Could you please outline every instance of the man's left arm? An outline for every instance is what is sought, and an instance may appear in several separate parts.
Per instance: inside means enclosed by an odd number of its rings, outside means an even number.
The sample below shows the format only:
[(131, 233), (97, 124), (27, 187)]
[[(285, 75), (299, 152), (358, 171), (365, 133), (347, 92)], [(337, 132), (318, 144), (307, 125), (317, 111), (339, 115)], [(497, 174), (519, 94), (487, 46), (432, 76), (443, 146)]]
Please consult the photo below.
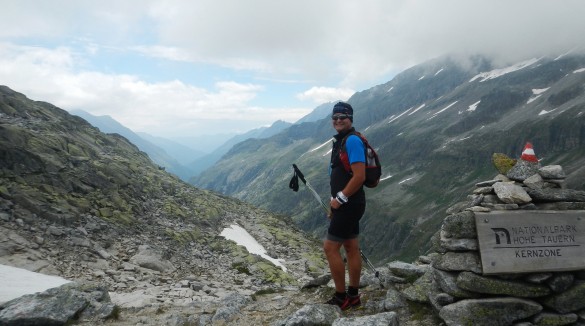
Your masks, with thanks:
[(365, 163), (361, 162), (356, 162), (352, 164), (351, 163), (352, 177), (342, 191), (345, 196), (349, 197), (356, 193), (362, 186), (365, 181), (366, 176), (365, 169)]

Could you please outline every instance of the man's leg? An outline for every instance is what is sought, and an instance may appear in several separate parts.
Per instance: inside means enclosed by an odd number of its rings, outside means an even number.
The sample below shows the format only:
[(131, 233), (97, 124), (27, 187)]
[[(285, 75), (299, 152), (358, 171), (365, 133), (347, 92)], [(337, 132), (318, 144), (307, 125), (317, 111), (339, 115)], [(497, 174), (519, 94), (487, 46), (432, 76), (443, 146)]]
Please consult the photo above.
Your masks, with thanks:
[[(341, 293), (345, 293), (345, 266), (341, 255), (340, 250), (342, 243), (326, 239), (323, 246), (324, 250), (329, 266), (332, 277), (336, 288), (336, 292)], [(359, 256), (359, 249), (358, 254)]]
[(353, 238), (355, 239), (350, 239), (343, 242), (343, 245), (346, 252), (348, 264), (349, 276), (349, 286), (356, 288), (359, 288), (360, 276), (361, 278), (362, 261), (360, 252), (359, 247), (359, 243), (358, 238)]

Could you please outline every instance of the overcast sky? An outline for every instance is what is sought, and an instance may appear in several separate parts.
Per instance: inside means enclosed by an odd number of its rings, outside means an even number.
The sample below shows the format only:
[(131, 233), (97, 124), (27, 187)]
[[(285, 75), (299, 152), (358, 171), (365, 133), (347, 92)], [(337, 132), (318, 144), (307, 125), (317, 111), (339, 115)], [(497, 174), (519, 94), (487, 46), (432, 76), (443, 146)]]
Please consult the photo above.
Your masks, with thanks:
[(447, 53), (481, 53), (511, 62), (548, 54), (563, 53), (585, 42), (585, 0), (425, 0), (320, 0), (316, 1), (232, 0), (160, 0), (0, 0), (0, 83), (37, 100), (49, 102), (66, 110), (81, 109), (96, 115), (109, 115), (132, 130), (170, 138), (190, 135), (241, 132), (280, 120), (294, 122), (323, 102), (340, 99), (345, 101), (354, 93), (388, 81), (405, 68)]

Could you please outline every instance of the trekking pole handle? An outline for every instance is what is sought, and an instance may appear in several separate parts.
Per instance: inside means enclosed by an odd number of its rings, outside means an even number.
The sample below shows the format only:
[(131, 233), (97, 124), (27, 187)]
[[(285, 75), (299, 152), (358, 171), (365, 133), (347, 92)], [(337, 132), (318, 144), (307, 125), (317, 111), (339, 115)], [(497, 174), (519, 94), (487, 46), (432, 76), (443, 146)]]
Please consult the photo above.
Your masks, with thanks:
[(299, 177), (304, 184), (306, 184), (307, 183), (302, 172), (300, 170), (296, 165), (297, 164), (293, 164), (293, 168), (298, 177)]

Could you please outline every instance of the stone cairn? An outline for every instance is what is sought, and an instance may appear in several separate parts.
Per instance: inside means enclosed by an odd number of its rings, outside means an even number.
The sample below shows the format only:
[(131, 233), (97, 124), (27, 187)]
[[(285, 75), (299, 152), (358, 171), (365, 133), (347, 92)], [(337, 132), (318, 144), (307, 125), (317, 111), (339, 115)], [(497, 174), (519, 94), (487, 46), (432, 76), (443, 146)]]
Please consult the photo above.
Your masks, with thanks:
[(444, 322), (448, 325), (585, 325), (585, 270), (573, 271), (483, 275), (475, 222), (475, 213), (497, 210), (585, 210), (585, 191), (566, 189), (564, 171), (560, 165), (540, 166), (529, 142), (518, 160), (509, 158), (503, 154), (493, 154), (492, 161), (500, 173), (494, 180), (477, 183), (475, 189), (467, 202), (457, 204), (448, 210), (440, 231), (433, 237), (433, 246), (436, 251), (428, 256), (432, 262), (428, 270), (427, 287), (428, 300)]

